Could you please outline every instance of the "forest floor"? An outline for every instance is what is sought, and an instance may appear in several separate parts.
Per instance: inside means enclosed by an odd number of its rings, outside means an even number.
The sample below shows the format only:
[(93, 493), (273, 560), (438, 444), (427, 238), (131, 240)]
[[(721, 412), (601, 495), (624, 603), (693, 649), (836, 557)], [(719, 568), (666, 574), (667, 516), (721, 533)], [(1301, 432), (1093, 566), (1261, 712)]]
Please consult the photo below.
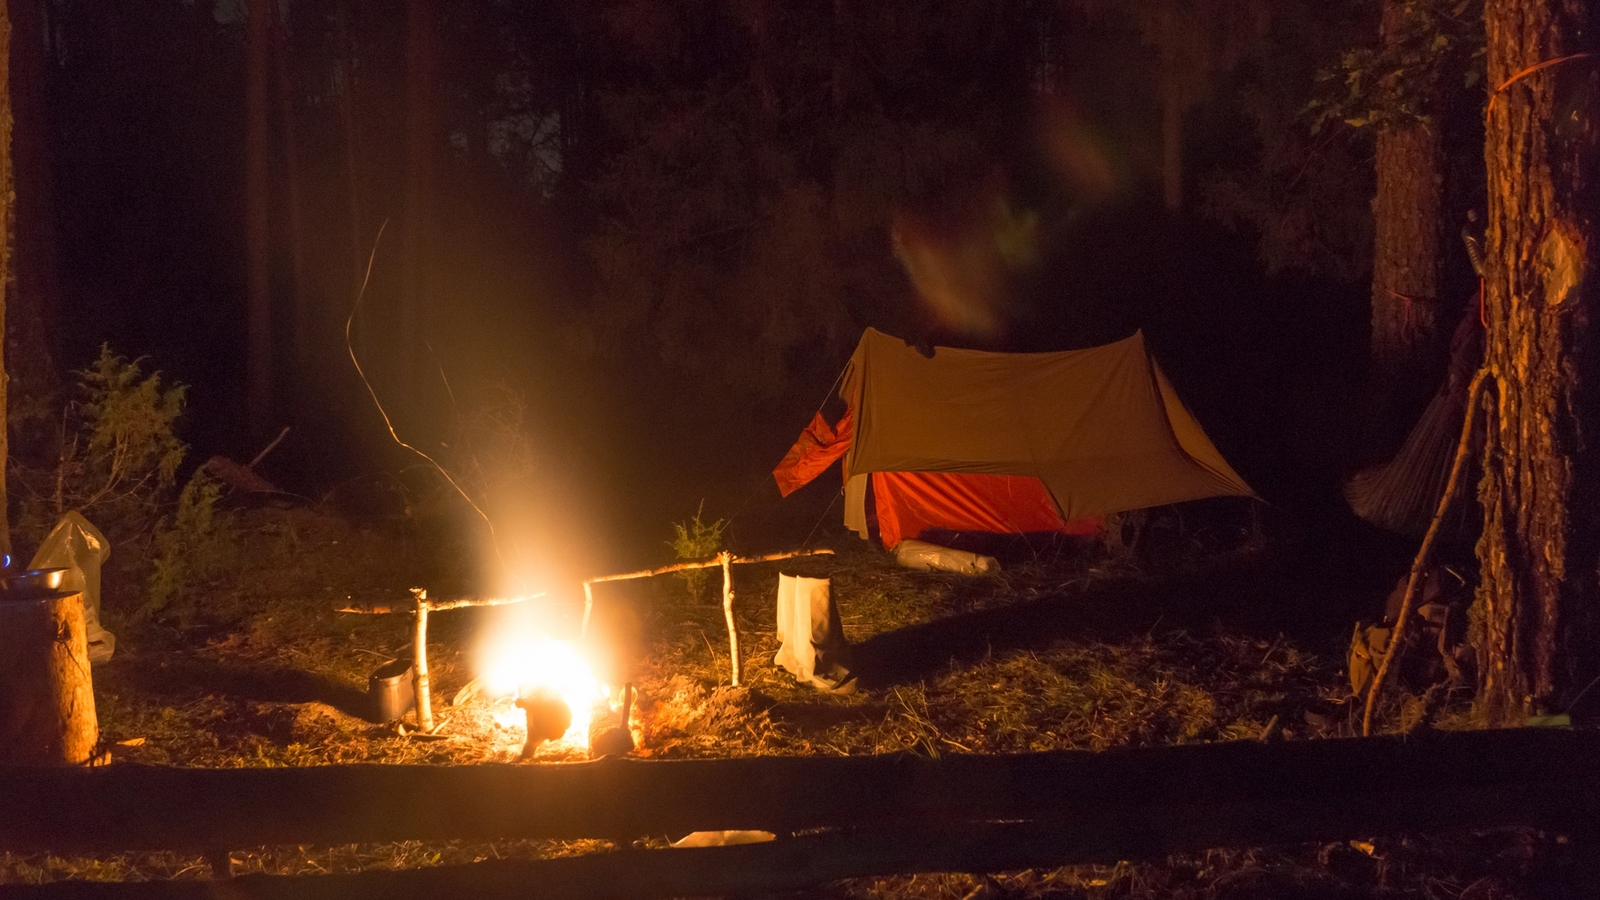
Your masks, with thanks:
[[(1247, 614), (1277, 590), (1263, 574), (1260, 541), (1179, 543), (1153, 565), (1149, 553), (1112, 552), (1100, 544), (1062, 545), (1008, 559), (999, 575), (969, 577), (908, 571), (852, 537), (836, 535), (836, 555), (781, 564), (784, 572), (830, 578), (861, 689), (841, 697), (800, 685), (774, 664), (777, 563), (735, 569), (747, 683), (730, 688), (727, 642), (714, 580), (696, 597), (676, 575), (601, 587), (607, 603), (625, 603), (640, 615), (636, 757), (656, 758), (909, 753), (932, 755), (1108, 748), (1261, 739), (1301, 740), (1350, 734), (1355, 713), (1339, 647), (1287, 635)], [(312, 507), (266, 507), (238, 513), (240, 535), (258, 548), (208, 589), (211, 603), (161, 624), (122, 624), (117, 656), (93, 671), (102, 737), (114, 761), (198, 767), (287, 766), (362, 763), (461, 765), (516, 762), (524, 736), (511, 700), (463, 690), (474, 678), (477, 641), (513, 608), (451, 610), (432, 616), (429, 649), (434, 686), (436, 734), (372, 721), (366, 682), (376, 666), (410, 653), (411, 616), (340, 612), (353, 606), (406, 603), (409, 583), (452, 568), (418, 558), (424, 545), (364, 529)], [(1154, 862), (974, 875), (948, 873), (852, 880), (821, 887), (804, 896), (936, 898), (1023, 897), (1120, 898), (1421, 897), (1439, 900), (1563, 896), (1547, 836), (1510, 832), (1210, 852)], [(493, 858), (557, 856), (603, 849), (607, 842), (505, 841), (234, 849), (234, 873), (310, 874), (464, 863)], [(96, 858), (0, 854), (0, 884), (79, 879), (205, 878), (210, 869), (199, 856), (139, 853)], [(531, 765), (587, 759), (584, 749), (560, 741), (542, 746)], [(570, 606), (551, 618), (571, 628), (579, 610)]]

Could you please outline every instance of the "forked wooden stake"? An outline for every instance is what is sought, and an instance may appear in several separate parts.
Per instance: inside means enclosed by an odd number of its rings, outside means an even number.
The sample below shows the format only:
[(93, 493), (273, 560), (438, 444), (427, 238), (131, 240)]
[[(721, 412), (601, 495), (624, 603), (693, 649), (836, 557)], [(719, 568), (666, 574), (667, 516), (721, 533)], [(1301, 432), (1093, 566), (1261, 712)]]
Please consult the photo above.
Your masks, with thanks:
[(414, 628), (414, 642), (413, 677), (417, 727), (421, 733), (431, 733), (434, 727), (431, 708), (430, 687), (426, 647), (429, 606), (424, 588), (412, 588), (416, 602)]
[(730, 648), (731, 672), (731, 684), (736, 687), (742, 683), (742, 660), (740, 651), (738, 631), (734, 613), (734, 591), (732, 581), (731, 554), (726, 550), (719, 554), (723, 575), (723, 604)]

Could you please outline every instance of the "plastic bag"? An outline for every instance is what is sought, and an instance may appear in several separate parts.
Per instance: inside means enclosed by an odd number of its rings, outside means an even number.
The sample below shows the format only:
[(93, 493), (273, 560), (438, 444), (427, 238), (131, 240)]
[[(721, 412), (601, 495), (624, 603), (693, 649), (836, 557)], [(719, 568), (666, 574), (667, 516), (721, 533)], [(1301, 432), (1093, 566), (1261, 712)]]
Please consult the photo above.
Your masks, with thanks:
[(100, 605), (101, 567), (110, 556), (110, 546), (103, 534), (75, 509), (65, 513), (59, 522), (45, 538), (29, 565), (29, 569), (62, 568), (67, 570), (62, 589), (82, 593), (90, 664), (100, 663), (110, 659), (115, 648), (115, 636), (101, 627), (99, 619)]
[(773, 841), (776, 837), (774, 833), (756, 830), (732, 830), (728, 831), (696, 831), (669, 845), (674, 848), (689, 848), (738, 845)]
[(997, 573), (1000, 567), (995, 558), (914, 540), (904, 540), (895, 548), (895, 560), (898, 565), (915, 570), (941, 572), (969, 575), (981, 575)]

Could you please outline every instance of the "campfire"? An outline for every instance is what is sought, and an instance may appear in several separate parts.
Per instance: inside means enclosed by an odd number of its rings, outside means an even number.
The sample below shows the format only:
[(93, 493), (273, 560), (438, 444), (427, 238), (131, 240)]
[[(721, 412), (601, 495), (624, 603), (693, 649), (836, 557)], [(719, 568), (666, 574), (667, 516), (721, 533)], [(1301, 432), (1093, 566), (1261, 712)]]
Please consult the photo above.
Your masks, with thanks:
[(528, 733), (526, 756), (542, 741), (563, 742), (575, 749), (587, 749), (594, 716), (609, 713), (608, 688), (597, 679), (588, 660), (573, 644), (512, 629), (491, 636), (482, 652), (479, 677), (487, 694), (506, 705), (494, 715), (497, 722), (508, 729), (526, 729)]

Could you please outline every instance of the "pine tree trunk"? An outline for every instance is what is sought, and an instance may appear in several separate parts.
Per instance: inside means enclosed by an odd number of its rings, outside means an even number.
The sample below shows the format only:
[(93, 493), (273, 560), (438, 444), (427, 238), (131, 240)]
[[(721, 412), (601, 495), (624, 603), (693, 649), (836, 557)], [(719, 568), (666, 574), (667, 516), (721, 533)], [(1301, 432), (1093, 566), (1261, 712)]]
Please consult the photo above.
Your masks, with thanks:
[(45, 401), (58, 387), (46, 321), (46, 311), (53, 309), (61, 293), (53, 206), (54, 182), (50, 143), (51, 123), (48, 91), (51, 63), (44, 33), (43, 0), (13, 0), (8, 5), (11, 24), (21, 38), (9, 46), (10, 75), (7, 94), (14, 118), (11, 146), (13, 179), (16, 189), (11, 215), (11, 290), (4, 299), (5, 335), (4, 359), (9, 399)]
[(0, 6), (0, 221), (6, 224), (0, 236), (0, 552), (9, 555), (11, 547), (7, 510), (8, 504), (5, 473), (8, 462), (9, 444), (6, 417), (7, 392), (6, 361), (4, 356), (5, 316), (8, 290), (12, 283), (11, 250), (14, 216), (14, 187), (11, 156), (12, 136), (9, 66), (11, 28), (7, 9)]
[[(407, 0), (406, 61), (406, 87), (407, 95), (405, 195), (402, 228), (402, 270), (399, 359), (406, 359), (421, 348), (428, 323), (430, 230), (432, 213), (433, 53), (432, 3), (428, 0)], [(399, 367), (399, 377), (410, 389), (416, 386), (410, 380), (418, 374), (414, 367)]]
[(338, 63), (342, 88), (338, 97), (343, 149), (346, 170), (350, 239), (350, 298), (354, 297), (363, 279), (366, 260), (362, 235), (363, 220), (358, 159), (360, 143), (355, 108), (355, 75), (360, 54), (356, 25), (353, 19), (356, 11), (349, 0), (340, 0), (336, 8), (340, 54)]
[[(1371, 300), (1369, 446), (1364, 449), (1374, 456), (1387, 456), (1408, 431), (1415, 408), (1431, 389), (1427, 362), (1435, 336), (1439, 288), (1443, 153), (1436, 122), (1424, 121), (1383, 127), (1376, 138), (1376, 194), (1372, 204), (1375, 239)], [(1386, 0), (1382, 25), (1383, 41), (1392, 42), (1405, 22), (1405, 0)]]
[(246, 410), (250, 435), (259, 436), (266, 432), (272, 404), (272, 308), (270, 284), (270, 187), (268, 109), (268, 69), (271, 34), (271, 0), (248, 0), (246, 99), (246, 187), (247, 301)]
[(1486, 661), (1480, 698), (1493, 723), (1518, 725), (1528, 714), (1561, 713), (1600, 669), (1596, 657), (1600, 649), (1600, 465), (1600, 411), (1594, 389), (1599, 346), (1590, 319), (1600, 286), (1590, 269), (1600, 248), (1600, 69), (1592, 54), (1528, 73), (1530, 67), (1573, 54), (1597, 52), (1587, 0), (1487, 0), (1488, 83), (1493, 89), (1487, 121), (1488, 228), (1486, 242), (1487, 363), (1498, 384), (1498, 405), (1491, 408), (1480, 496), (1486, 516), (1479, 552)]
[(1162, 167), (1164, 208), (1172, 214), (1181, 211), (1183, 197), (1183, 121), (1185, 106), (1182, 88), (1175, 75), (1169, 74), (1164, 76), (1160, 99), (1162, 118)]

